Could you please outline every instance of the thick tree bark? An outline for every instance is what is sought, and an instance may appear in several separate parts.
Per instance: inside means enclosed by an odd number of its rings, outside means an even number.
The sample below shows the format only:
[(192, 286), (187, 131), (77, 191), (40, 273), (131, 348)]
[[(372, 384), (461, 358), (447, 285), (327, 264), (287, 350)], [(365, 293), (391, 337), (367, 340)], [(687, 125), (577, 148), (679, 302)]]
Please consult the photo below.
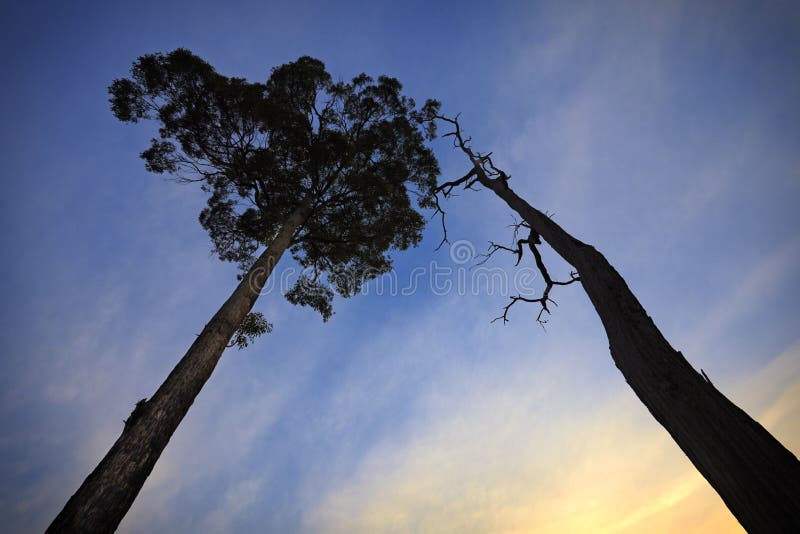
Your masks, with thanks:
[(480, 182), (491, 189), (527, 222), (555, 251), (578, 271), (581, 282), (602, 321), (609, 340), (612, 358), (630, 386), (655, 418), (669, 433), (699, 471), (709, 482), (744, 528), (753, 533), (800, 532), (800, 461), (757, 422), (729, 400), (689, 364), (682, 354), (671, 347), (620, 275), (600, 252), (574, 238), (549, 218), (514, 193), (503, 180), (490, 178), (478, 170)]
[(269, 276), (299, 227), (304, 223), (311, 210), (306, 203), (297, 209), (288, 219), (272, 242), (254, 264), (232, 294), (208, 323), (180, 361), (149, 401), (139, 405), (128, 420), (122, 433), (110, 450), (67, 503), (46, 532), (95, 533), (113, 532), (127, 512), (168, 442), (213, 371), (228, 343), (243, 319), (252, 308)]

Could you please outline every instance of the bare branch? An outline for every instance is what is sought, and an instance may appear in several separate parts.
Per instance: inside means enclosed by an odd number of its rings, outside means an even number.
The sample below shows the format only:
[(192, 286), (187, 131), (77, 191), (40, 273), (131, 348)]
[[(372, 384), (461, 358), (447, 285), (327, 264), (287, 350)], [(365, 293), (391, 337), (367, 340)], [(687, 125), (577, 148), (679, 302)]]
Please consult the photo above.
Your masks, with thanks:
[(515, 249), (498, 244), (492, 241), (489, 242), (489, 247), (486, 253), (478, 255), (478, 257), (483, 259), (474, 265), (479, 266), (484, 264), (492, 257), (494, 253), (500, 250), (507, 251), (517, 255), (517, 261), (514, 266), (518, 266), (522, 258), (523, 251), (522, 246), (523, 240), (519, 240), (517, 249)]
[[(503, 309), (503, 314), (491, 321), (501, 320), (508, 323), (508, 312), (517, 302), (538, 303), (540, 308), (536, 321), (543, 326), (547, 321), (545, 314), (550, 315), (549, 304), (558, 305), (549, 295), (554, 286), (565, 286), (581, 280), (576, 271), (571, 272), (569, 280), (563, 281), (553, 280), (537, 247), (542, 241), (537, 231), (528, 222), (515, 220), (509, 227), (513, 228), (513, 241), (516, 246), (512, 248), (490, 241), (487, 252), (480, 255), (481, 260), (475, 265), (483, 265), (498, 251), (510, 252), (516, 256), (516, 267), (522, 262), (525, 245), (530, 250), (534, 258), (534, 262), (546, 286), (540, 297), (535, 298), (518, 295), (510, 297), (510, 301)], [(453, 137), (455, 146), (468, 156), (473, 166), (471, 170), (461, 178), (441, 184), (435, 191), (435, 214), (441, 214), (444, 236), (437, 249), (447, 242), (446, 228), (444, 222), (444, 212), (439, 202), (439, 194), (443, 199), (453, 195), (456, 188), (471, 189), (474, 184), (478, 182), (485, 184), (498, 180), (507, 188), (510, 175), (495, 165), (491, 152), (484, 154), (472, 150), (469, 145), (471, 138), (463, 136), (457, 115), (454, 119), (439, 115), (435, 119), (450, 123), (454, 129), (443, 137)], [(519, 239), (519, 233), (525, 230), (529, 233), (527, 238)]]
[(434, 215), (431, 217), (435, 217), (438, 213), (440, 215), (443, 234), (442, 240), (436, 248), (437, 252), (445, 243), (449, 243), (447, 236), (447, 230), (446, 226), (445, 219), (446, 212), (442, 209), (438, 195), (434, 195), (433, 197), (435, 208)]
[[(510, 297), (511, 301), (504, 308), (503, 314), (493, 319), (491, 323), (495, 322), (502, 319), (504, 324), (508, 322), (508, 313), (511, 307), (518, 302), (521, 301), (529, 303), (539, 303), (541, 307), (536, 320), (543, 328), (547, 321), (546, 319), (542, 319), (542, 316), (546, 311), (549, 316), (550, 312), (547, 306), (548, 299), (547, 297), (533, 298), (529, 298), (518, 295)], [(556, 303), (554, 301), (550, 300), (550, 302)]]
[[(451, 195), (453, 189), (465, 183), (476, 175), (476, 169), (472, 168), (464, 177), (441, 184), (433, 191), (437, 194), (441, 193), (444, 198), (446, 198)], [(467, 188), (476, 181), (473, 180), (463, 187)]]
[(469, 158), (472, 168), (461, 178), (443, 183), (434, 190), (435, 206), (434, 216), (441, 214), (444, 237), (438, 246), (437, 250), (447, 242), (446, 229), (444, 217), (445, 213), (441, 206), (439, 196), (446, 199), (454, 195), (453, 190), (461, 186), (464, 190), (479, 190), (474, 187), (477, 183), (487, 185), (494, 181), (501, 181), (507, 189), (507, 182), (510, 176), (495, 166), (491, 158), (491, 152), (484, 155), (471, 149), (471, 137), (464, 137), (458, 119), (461, 114), (457, 114), (453, 119), (442, 115), (432, 115), (431, 121), (439, 120), (451, 124), (454, 129), (441, 137), (452, 137), (454, 147), (460, 150)]

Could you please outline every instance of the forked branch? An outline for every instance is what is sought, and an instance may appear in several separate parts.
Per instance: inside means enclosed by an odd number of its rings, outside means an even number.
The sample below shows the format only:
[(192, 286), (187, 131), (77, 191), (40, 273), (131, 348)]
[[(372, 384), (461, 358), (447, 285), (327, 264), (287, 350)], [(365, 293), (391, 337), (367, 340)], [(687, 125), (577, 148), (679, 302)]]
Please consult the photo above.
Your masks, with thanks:
[(501, 250), (509, 251), (517, 255), (516, 266), (521, 262), (524, 250), (522, 245), (526, 245), (533, 254), (536, 266), (545, 283), (545, 287), (540, 297), (536, 298), (525, 297), (521, 295), (511, 296), (511, 301), (505, 306), (501, 315), (491, 321), (494, 322), (502, 319), (504, 324), (508, 322), (508, 314), (512, 306), (518, 302), (540, 303), (540, 309), (536, 319), (538, 323), (544, 327), (547, 322), (545, 314), (550, 315), (549, 303), (558, 305), (550, 296), (552, 288), (557, 285), (562, 286), (571, 284), (580, 280), (579, 274), (573, 270), (570, 274), (570, 280), (564, 281), (553, 280), (547, 268), (537, 247), (541, 242), (539, 235), (524, 222), (515, 225), (515, 239), (520, 227), (527, 227), (529, 231), (528, 239), (517, 239), (517, 248), (513, 249), (491, 242), (490, 247), (482, 263), (489, 259), (494, 252)]

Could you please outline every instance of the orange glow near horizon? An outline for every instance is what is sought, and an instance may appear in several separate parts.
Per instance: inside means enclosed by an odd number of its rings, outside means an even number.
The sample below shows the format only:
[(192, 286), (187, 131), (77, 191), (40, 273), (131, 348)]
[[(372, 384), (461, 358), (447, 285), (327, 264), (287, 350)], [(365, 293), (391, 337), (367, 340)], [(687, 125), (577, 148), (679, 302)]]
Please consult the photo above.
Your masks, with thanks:
[[(739, 533), (744, 531), (709, 484), (701, 477), (663, 429), (654, 422), (628, 390), (598, 408), (596, 413), (549, 426), (546, 436), (536, 434), (535, 426), (521, 423), (530, 414), (526, 407), (514, 407), (513, 395), (500, 392), (463, 411), (470, 417), (443, 418), (408, 443), (384, 445), (373, 451), (350, 482), (330, 492), (311, 521), (338, 531), (400, 531), (542, 533), (584, 532), (633, 533), (640, 532)], [(734, 400), (759, 415), (758, 419), (793, 452), (800, 449), (800, 381), (798, 375), (799, 344), (735, 388)], [(480, 440), (470, 439), (480, 427), (497, 430)], [(509, 417), (509, 423), (499, 429), (495, 417), (499, 412)], [(572, 436), (573, 443), (558, 443), (563, 436)], [(503, 450), (505, 457), (493, 458), (492, 451)], [(776, 384), (784, 384), (780, 391), (769, 389)]]

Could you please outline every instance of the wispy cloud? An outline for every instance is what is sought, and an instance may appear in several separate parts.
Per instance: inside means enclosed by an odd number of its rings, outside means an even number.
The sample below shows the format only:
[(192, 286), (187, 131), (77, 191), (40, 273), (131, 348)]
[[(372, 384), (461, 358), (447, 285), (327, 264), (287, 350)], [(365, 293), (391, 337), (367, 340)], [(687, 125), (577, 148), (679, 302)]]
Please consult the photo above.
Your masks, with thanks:
[[(574, 413), (558, 410), (558, 394), (541, 392), (518, 384), (508, 384), (469, 398), (458, 397), (458, 408), (432, 400), (422, 411), (428, 415), (426, 427), (414, 429), (414, 439), (382, 443), (369, 453), (352, 478), (330, 491), (307, 517), (307, 526), (311, 531), (352, 532), (435, 531), (440, 532), (635, 532), (647, 531), (742, 532), (716, 495), (662, 429), (650, 417), (628, 390), (599, 400), (590, 412)], [(796, 423), (800, 402), (800, 350), (796, 346), (775, 361), (787, 383), (775, 400), (759, 411), (761, 421), (795, 451), (800, 445), (800, 429)], [(774, 391), (774, 368), (768, 367), (736, 392), (744, 395)], [(539, 406), (550, 406), (556, 414), (542, 415)], [(512, 369), (513, 374), (525, 373), (522, 369)]]

